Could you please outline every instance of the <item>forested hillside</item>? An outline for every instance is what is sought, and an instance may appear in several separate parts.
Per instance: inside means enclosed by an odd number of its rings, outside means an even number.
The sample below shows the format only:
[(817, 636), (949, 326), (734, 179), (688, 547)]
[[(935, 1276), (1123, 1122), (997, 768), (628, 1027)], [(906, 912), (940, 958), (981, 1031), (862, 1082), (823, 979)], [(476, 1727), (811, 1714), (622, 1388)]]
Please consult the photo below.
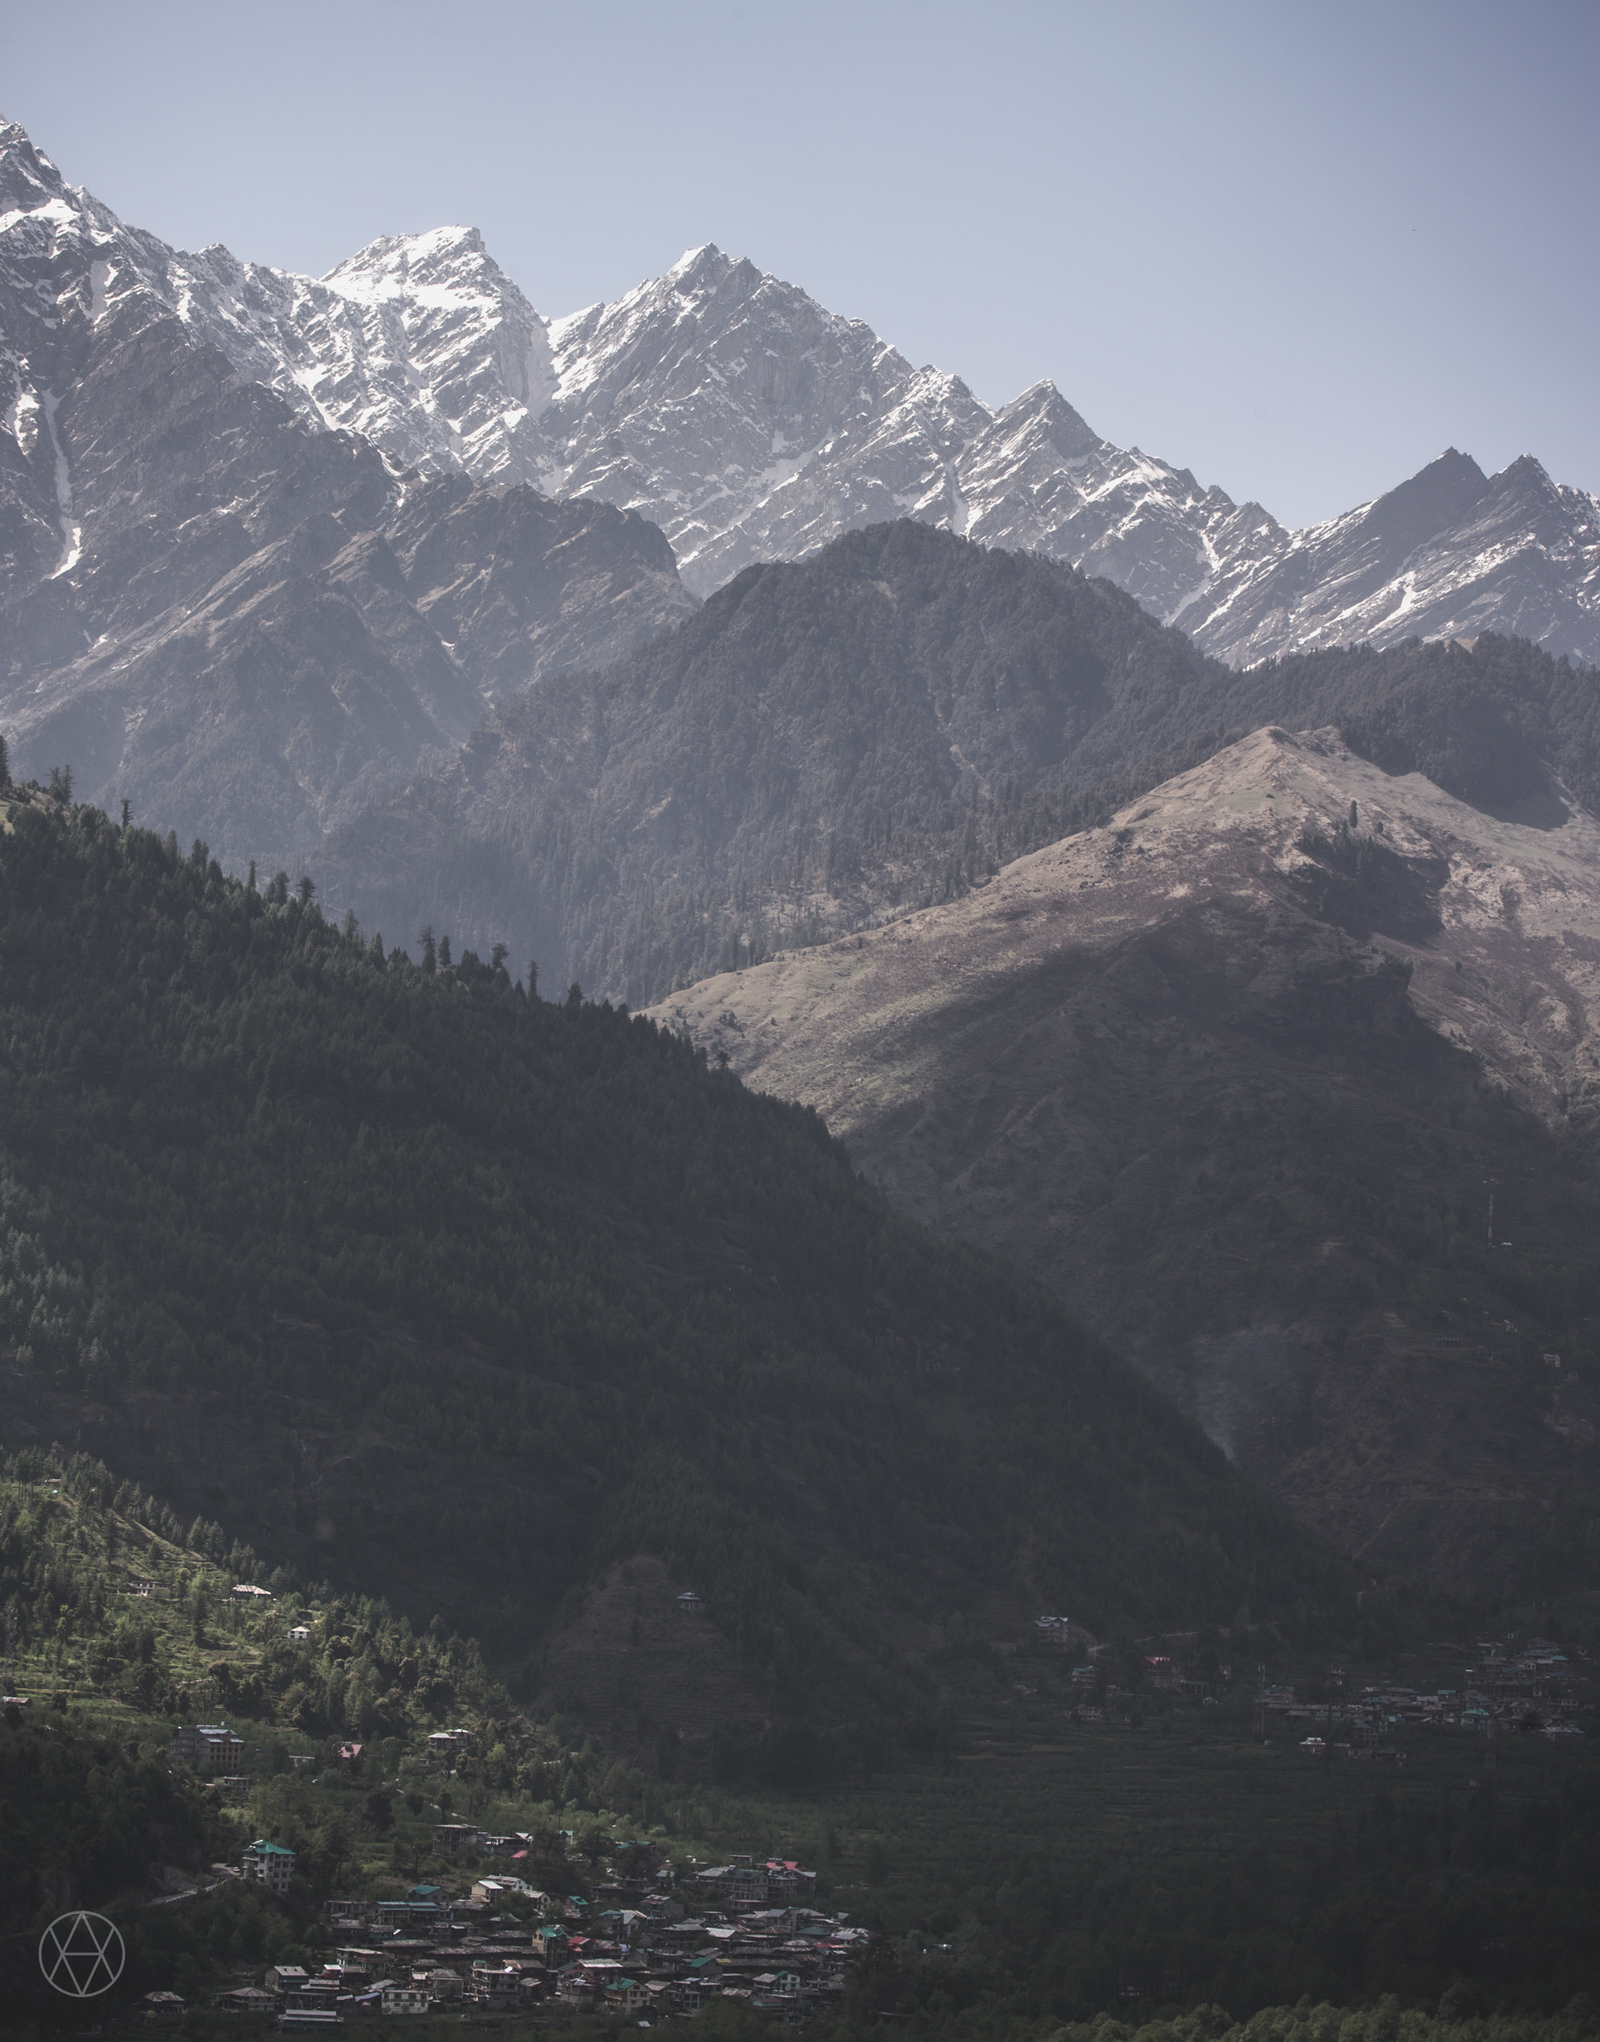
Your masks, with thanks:
[(1300, 729), (1335, 724), (1386, 770), (1421, 770), (1464, 799), (1493, 806), (1538, 796), (1550, 762), (1584, 800), (1600, 801), (1600, 727), (1594, 678), (1517, 640), (1328, 652), (1234, 672), (1156, 622), (1120, 591), (1042, 558), (987, 550), (909, 521), (850, 534), (801, 564), (751, 567), (681, 626), (597, 676), (559, 675), (499, 709), (450, 766), (375, 807), (325, 844), (315, 865), (329, 899), (410, 933), (429, 920), (480, 946), (499, 939), (593, 989), (645, 1003), (676, 985), (957, 895), (1016, 856), (1054, 841), (1269, 721)]
[[(973, 2032), (1030, 2042), (1045, 2018), (1069, 2042), (1579, 2042), (1595, 2025), (1573, 1998), (1593, 1980), (1595, 1766), (1582, 1739), (1508, 1735), (1486, 1780), (1480, 1739), (1436, 1724), (1395, 1731), (1406, 1761), (1380, 1766), (1306, 1752), (1295, 1721), (1253, 1722), (1254, 1668), (1209, 1706), (1141, 1678), (1138, 1651), (1111, 1653), (1101, 1668), (1105, 1707), (1063, 1708), (1068, 1664), (1041, 1642), (1010, 1663), (1025, 1679), (965, 1708), (947, 1744), (866, 1783), (836, 1780), (793, 1797), (657, 1777), (596, 1745), (583, 1725), (518, 1710), (468, 1641), (411, 1625), (380, 1601), (271, 1573), (272, 1598), (231, 1592), (260, 1559), (204, 1521), (182, 1527), (167, 1506), (92, 1461), (25, 1450), (0, 1463), (0, 1604), (16, 1617), (11, 1684), (31, 1699), (0, 1714), (0, 1997), (10, 2033), (55, 2032), (33, 1952), (42, 1926), (66, 1907), (107, 1909), (121, 1925), (129, 1966), (104, 2011), (115, 2023), (152, 1987), (181, 1992), (201, 2033), (204, 1999), (285, 1962), (317, 1968), (356, 1932), (324, 1918), (326, 1901), (402, 1897), (422, 1874), (458, 1899), (501, 1860), (431, 1855), (434, 1823), (463, 1820), (524, 1839), (514, 1870), (550, 1894), (588, 1896), (647, 1851), (679, 1871), (774, 1834), (821, 1871), (816, 1901), (873, 1931), (823, 2032), (845, 2042), (899, 2017), (937, 2038)], [(229, 1723), (243, 1747), (226, 1791), (168, 1754), (170, 1729), (199, 1715)], [(296, 1854), (285, 1895), (209, 1874), (263, 1833)], [(1274, 1666), (1325, 1697), (1342, 1677), (1256, 1631)], [(723, 1999), (707, 2032), (759, 2038), (766, 2024)], [(444, 1723), (462, 1728), (446, 1770), (423, 1739)], [(567, 2008), (544, 1999), (539, 2024), (567, 2032)], [(333, 1757), (345, 1735), (366, 1739), (359, 1765)], [(1396, 1662), (1416, 1682), (1440, 1649)], [(501, 1904), (524, 1922), (538, 1907), (531, 1895)], [(1219, 1677), (1213, 1633), (1196, 1654)], [(1531, 2024), (1567, 2006), (1561, 2030)]]
[(1103, 1633), (1232, 1620), (1240, 1608), (1314, 1625), (1343, 1603), (1341, 1576), (1203, 1437), (1034, 1285), (984, 1255), (937, 1244), (862, 1183), (812, 1112), (763, 1099), (652, 1024), (605, 1005), (530, 1000), (494, 961), (429, 946), (418, 961), (333, 926), (281, 876), (263, 894), (225, 878), (214, 860), (35, 793), (12, 796), (0, 845), (0, 1331), (6, 1446), (61, 1439), (279, 1559), (480, 1636), (532, 1682), (613, 1567), (642, 1558), (705, 1598), (726, 1678), (697, 1686), (701, 1709), (818, 1711), (829, 1722), (938, 1706), (934, 1662), (1054, 1604)]

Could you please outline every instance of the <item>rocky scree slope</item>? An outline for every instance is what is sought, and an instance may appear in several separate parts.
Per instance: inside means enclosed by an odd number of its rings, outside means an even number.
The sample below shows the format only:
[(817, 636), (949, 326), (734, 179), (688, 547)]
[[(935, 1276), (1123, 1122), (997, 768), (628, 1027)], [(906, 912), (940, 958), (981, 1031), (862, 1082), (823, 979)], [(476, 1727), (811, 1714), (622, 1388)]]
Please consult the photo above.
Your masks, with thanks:
[[(1530, 456), (1491, 478), (1454, 450), (1375, 502), (1300, 533), (1140, 449), (1121, 450), (1096, 433), (1047, 380), (993, 410), (950, 373), (914, 365), (862, 322), (830, 313), (802, 290), (708, 244), (615, 301), (547, 320), (497, 267), (475, 229), (445, 227), (378, 240), (316, 280), (241, 261), (220, 246), (189, 255), (136, 235), (140, 279), (244, 378), (274, 388), (310, 425), (360, 431), (397, 463), (600, 497), (638, 512), (667, 531), (688, 586), (704, 596), (759, 558), (795, 559), (851, 529), (906, 514), (991, 545), (1039, 551), (1112, 580), (1233, 664), (1321, 645), (1512, 631), (1579, 658), (1600, 660), (1600, 509), (1591, 495), (1555, 484)], [(47, 204), (109, 218), (87, 195), (57, 187)], [(132, 257), (119, 254), (107, 278), (125, 278)]]
[(55, 168), (13, 127), (0, 129), (0, 720), (22, 772), (71, 765), (80, 792), (207, 841), (236, 868), (254, 856), (268, 869), (425, 763), (447, 756), (497, 699), (556, 667), (611, 658), (694, 609), (659, 531), (613, 507), (578, 499), (555, 506), (526, 486), (401, 471), (364, 437), (312, 425), (210, 343), (183, 260), (63, 184)]
[(1015, 862), (977, 892), (856, 937), (704, 982), (664, 1002), (655, 1014), (759, 1088), (813, 1105), (896, 1203), (947, 1234), (998, 1248), (1069, 1296), (1307, 1522), (1373, 1571), (1398, 1569), (1481, 1599), (1588, 1587), (1599, 1552), (1594, 1511), (1600, 1412), (1600, 1191), (1593, 1151), (1600, 1106), (1600, 823), (1554, 788), (1499, 817), (1447, 795), (1421, 773), (1386, 774), (1328, 732), (1263, 730), (1142, 797), (1102, 826)]
[[(0, 1402), (6, 1446), (58, 1441), (214, 1520), (261, 1553), (472, 1632), (513, 1661), (555, 1643), (619, 1564), (646, 1561), (699, 1592), (762, 1708), (830, 1721), (937, 1710), (940, 1655), (962, 1638), (1014, 1635), (1043, 1607), (1068, 1607), (1095, 1630), (1143, 1631), (1305, 1611), (1318, 1624), (1355, 1611), (1341, 1571), (1159, 1394), (1079, 1327), (1042, 1287), (977, 1251), (952, 1252), (890, 1209), (808, 1111), (758, 1097), (650, 1023), (594, 1004), (540, 1002), (470, 955), (431, 972), (335, 930), (312, 904), (270, 902), (148, 832), (115, 830), (97, 811), (14, 794), (0, 805)], [(625, 1712), (650, 1706), (636, 1669)]]

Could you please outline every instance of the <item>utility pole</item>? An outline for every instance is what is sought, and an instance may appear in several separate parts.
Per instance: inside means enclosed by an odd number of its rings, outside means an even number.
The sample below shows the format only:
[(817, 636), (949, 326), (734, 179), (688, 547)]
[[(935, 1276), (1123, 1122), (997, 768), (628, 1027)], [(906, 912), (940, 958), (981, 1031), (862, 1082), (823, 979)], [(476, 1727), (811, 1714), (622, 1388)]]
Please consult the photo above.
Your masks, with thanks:
[(0, 1676), (0, 1693), (10, 1696), (11, 1690), (13, 1655), (16, 1615), (14, 1602), (8, 1605), (5, 1615), (5, 1627), (6, 1633), (3, 1672)]
[(1493, 1222), (1494, 1202), (1494, 1188), (1498, 1180), (1491, 1178), (1484, 1181), (1488, 1189), (1487, 1239), (1489, 1246), (1494, 1246), (1494, 1226)]

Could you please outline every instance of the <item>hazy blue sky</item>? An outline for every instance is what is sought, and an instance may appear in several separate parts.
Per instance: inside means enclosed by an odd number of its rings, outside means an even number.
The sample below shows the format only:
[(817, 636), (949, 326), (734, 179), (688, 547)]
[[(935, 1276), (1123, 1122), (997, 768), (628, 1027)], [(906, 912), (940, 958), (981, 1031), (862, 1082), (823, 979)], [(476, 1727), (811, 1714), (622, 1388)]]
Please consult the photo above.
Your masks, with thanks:
[(318, 273), (378, 234), (469, 221), (542, 312), (556, 314), (622, 291), (708, 239), (802, 285), (832, 309), (864, 318), (912, 358), (954, 370), (993, 403), (1048, 375), (1099, 431), (1159, 454), (1295, 523), (1333, 514), (1384, 489), (1452, 443), (1493, 469), (1530, 450), (1561, 480), (1600, 490), (1600, 151), (1594, 142), (1600, 38), (1598, 1), (1367, 0), (928, 4), (504, 4), (499, 0), (288, 0), (76, 0), (70, 9), (0, 0), (0, 108), (123, 217), (185, 247), (223, 240), (239, 255)]

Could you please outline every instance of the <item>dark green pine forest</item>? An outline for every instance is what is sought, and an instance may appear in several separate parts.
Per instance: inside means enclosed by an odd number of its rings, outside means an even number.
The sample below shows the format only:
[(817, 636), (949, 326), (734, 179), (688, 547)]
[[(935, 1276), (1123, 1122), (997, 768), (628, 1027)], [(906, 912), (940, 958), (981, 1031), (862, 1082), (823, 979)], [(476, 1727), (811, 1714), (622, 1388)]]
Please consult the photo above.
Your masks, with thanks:
[(1343, 1572), (1232, 1469), (1217, 1450), (1034, 1284), (999, 1262), (934, 1239), (893, 1213), (810, 1112), (759, 1097), (648, 1022), (604, 1003), (529, 998), (503, 964), (430, 944), (419, 960), (325, 921), (307, 887), (240, 885), (206, 855), (34, 791), (11, 797), (0, 839), (0, 1346), (6, 1446), (62, 1442), (251, 1543), (261, 1556), (471, 1632), (527, 1686), (607, 1568), (643, 1554), (698, 1591), (765, 1705), (828, 1728), (935, 1709), (939, 1655), (1056, 1606), (1104, 1634), (1233, 1621), (1241, 1609), (1308, 1629), (1354, 1612)]

